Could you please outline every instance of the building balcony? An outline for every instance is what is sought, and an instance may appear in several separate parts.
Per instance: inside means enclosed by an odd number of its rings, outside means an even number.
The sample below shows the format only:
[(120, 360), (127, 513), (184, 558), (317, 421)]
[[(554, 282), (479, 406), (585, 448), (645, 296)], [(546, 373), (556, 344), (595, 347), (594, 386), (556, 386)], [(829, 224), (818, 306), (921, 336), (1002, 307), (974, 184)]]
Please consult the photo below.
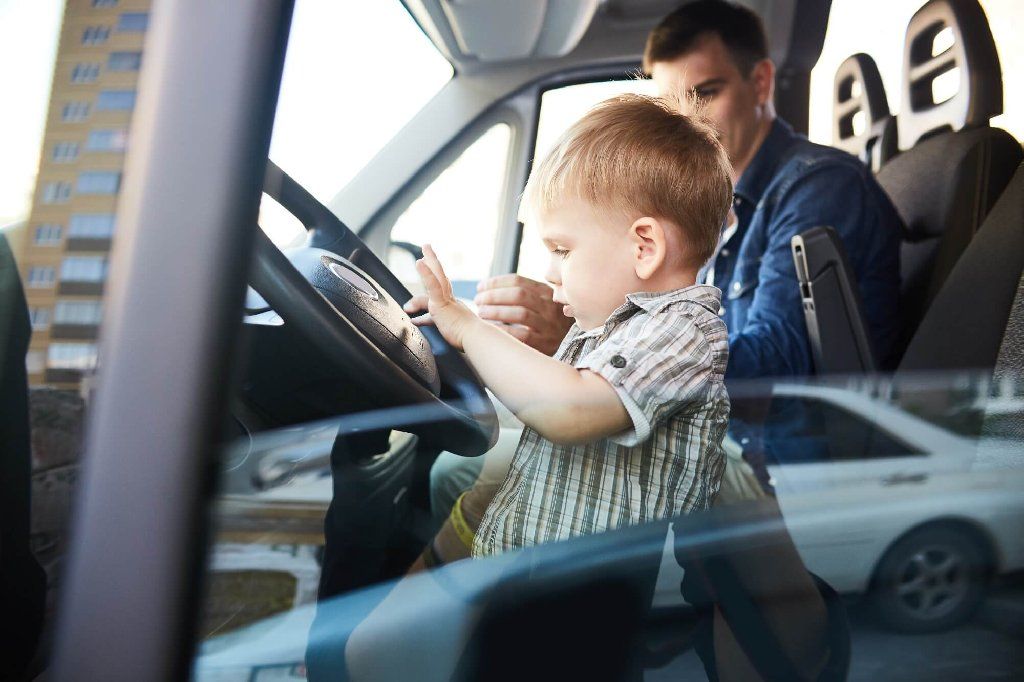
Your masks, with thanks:
[(58, 286), (58, 294), (63, 295), (90, 295), (99, 296), (103, 294), (104, 286), (105, 282), (87, 281), (61, 281)]
[(96, 238), (74, 237), (68, 237), (66, 244), (66, 250), (71, 251), (109, 252), (112, 242), (111, 238)]
[(51, 325), (50, 330), (50, 338), (57, 340), (95, 340), (98, 336), (99, 326), (94, 324), (60, 324), (56, 323)]
[(81, 370), (74, 369), (52, 368), (45, 369), (45, 382), (56, 384), (71, 384), (80, 382), (83, 374)]

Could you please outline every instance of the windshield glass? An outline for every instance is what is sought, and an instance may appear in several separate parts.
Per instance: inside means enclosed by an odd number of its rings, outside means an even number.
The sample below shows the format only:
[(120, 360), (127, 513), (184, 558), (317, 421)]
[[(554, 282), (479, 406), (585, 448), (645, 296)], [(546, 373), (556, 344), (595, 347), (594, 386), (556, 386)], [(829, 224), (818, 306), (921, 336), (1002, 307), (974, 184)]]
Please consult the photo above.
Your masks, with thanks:
[[(270, 158), (322, 202), (327, 204), (420, 109), (452, 78), (454, 71), (399, 2), (348, 3), (301, 0), (295, 6), (271, 144)], [(259, 223), (275, 243), (286, 247), (302, 234), (284, 212), (264, 200)]]

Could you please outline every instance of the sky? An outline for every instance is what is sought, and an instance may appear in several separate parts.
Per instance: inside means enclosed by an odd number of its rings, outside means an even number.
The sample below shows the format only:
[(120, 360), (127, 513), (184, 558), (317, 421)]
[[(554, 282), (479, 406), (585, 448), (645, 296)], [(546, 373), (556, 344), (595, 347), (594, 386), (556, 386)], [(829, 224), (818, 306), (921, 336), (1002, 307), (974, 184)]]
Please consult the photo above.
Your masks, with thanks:
[(0, 228), (27, 216), (38, 165), (64, 0), (0, 0), (0, 65), (0, 101), (4, 102), (0, 128)]

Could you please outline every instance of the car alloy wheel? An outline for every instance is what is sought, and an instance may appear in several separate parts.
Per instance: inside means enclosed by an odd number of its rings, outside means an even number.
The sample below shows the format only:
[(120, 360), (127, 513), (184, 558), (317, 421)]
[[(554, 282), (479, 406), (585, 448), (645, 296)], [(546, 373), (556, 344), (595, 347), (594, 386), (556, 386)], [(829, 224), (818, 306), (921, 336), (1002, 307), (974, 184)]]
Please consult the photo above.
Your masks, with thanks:
[(947, 629), (964, 621), (975, 611), (983, 596), (989, 567), (986, 562), (986, 554), (977, 539), (967, 531), (952, 527), (936, 526), (915, 531), (898, 541), (886, 554), (877, 567), (871, 598), (876, 611), (884, 623), (894, 629), (906, 632), (927, 632)]

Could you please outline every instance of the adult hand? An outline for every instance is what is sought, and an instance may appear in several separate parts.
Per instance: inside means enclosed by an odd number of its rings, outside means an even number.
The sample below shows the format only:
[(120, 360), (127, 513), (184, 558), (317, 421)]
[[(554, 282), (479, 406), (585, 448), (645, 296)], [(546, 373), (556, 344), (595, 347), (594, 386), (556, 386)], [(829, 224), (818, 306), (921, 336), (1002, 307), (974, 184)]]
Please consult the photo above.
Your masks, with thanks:
[(526, 344), (548, 355), (553, 355), (573, 323), (572, 319), (565, 316), (562, 311), (563, 306), (552, 301), (553, 291), (550, 286), (515, 274), (507, 274), (480, 281), (477, 294), (474, 300), (478, 307), (478, 314), (482, 319), (497, 323), (499, 327)]

